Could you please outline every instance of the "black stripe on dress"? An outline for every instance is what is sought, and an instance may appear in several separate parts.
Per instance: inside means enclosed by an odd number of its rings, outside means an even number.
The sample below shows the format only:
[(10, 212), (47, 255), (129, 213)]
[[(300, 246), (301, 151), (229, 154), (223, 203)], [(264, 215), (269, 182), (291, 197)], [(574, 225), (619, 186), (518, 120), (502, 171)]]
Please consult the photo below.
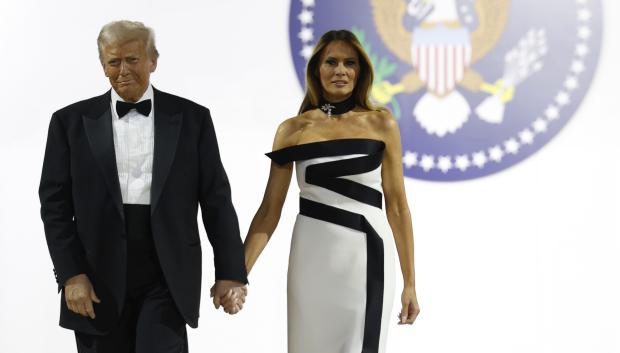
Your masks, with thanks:
[(360, 139), (340, 139), (315, 142), (291, 146), (265, 154), (276, 163), (281, 165), (295, 161), (305, 160), (316, 158), (355, 154), (362, 154), (365, 156), (314, 164), (306, 168), (305, 181), (310, 184), (322, 187), (358, 201), (382, 209), (382, 193), (368, 186), (340, 177), (365, 173), (376, 169), (381, 165), (385, 143), (379, 140), (358, 138)]
[(384, 150), (385, 146), (384, 142), (379, 140), (364, 138), (352, 138), (348, 139), (339, 139), (314, 142), (291, 146), (267, 153), (265, 154), (280, 166), (294, 161), (305, 160), (314, 158), (335, 156), (353, 154), (373, 154)]
[(383, 301), (384, 279), (384, 253), (383, 242), (381, 238), (363, 215), (351, 212), (303, 198), (300, 198), (300, 214), (319, 220), (343, 226), (363, 232), (367, 235), (367, 274), (365, 320), (362, 353), (378, 353), (380, 337)]
[(306, 169), (305, 180), (308, 184), (316, 185), (338, 193), (358, 201), (378, 208), (382, 208), (382, 192), (354, 181), (339, 177), (365, 173), (374, 170), (380, 166), (384, 154), (380, 151), (366, 156), (309, 165)]

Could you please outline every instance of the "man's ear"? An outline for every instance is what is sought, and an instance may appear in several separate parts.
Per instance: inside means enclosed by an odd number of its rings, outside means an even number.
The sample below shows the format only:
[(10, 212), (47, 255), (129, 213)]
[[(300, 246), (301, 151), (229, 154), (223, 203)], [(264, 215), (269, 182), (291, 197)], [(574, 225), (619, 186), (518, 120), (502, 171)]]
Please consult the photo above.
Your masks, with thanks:
[(156, 70), (157, 64), (157, 59), (153, 59), (155, 60), (151, 60), (150, 71), (152, 73)]

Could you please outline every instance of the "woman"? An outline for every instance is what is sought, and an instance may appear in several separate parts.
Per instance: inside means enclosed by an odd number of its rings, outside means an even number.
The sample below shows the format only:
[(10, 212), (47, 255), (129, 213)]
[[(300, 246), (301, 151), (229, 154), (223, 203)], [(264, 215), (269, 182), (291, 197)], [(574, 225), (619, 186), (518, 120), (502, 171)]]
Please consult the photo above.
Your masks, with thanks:
[[(320, 39), (308, 63), (306, 76), (307, 90), (298, 115), (281, 123), (276, 132), (272, 152), (267, 154), (273, 160), (263, 200), (251, 224), (245, 243), (246, 268), (249, 273), (277, 225), (290, 182), (295, 161), (300, 193), (300, 211), (293, 231), (288, 274), (288, 347), (290, 353), (371, 352), (384, 352), (388, 323), (392, 305), (394, 279), (392, 233), (397, 247), (405, 286), (402, 293), (402, 307), (399, 324), (412, 324), (419, 312), (414, 285), (412, 225), (404, 189), (399, 128), (387, 110), (373, 108), (368, 98), (373, 78), (371, 63), (359, 42), (350, 31), (328, 31)], [(387, 223), (382, 210), (383, 191), (385, 195)]]

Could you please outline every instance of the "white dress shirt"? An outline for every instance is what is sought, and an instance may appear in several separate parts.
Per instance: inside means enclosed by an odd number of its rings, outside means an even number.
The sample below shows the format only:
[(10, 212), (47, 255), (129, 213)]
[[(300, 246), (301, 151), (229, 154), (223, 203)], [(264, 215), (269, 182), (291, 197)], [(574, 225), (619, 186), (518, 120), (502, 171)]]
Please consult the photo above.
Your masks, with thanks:
[(112, 121), (116, 161), (123, 204), (137, 204), (150, 205), (150, 192), (152, 179), (154, 140), (154, 112), (153, 89), (150, 83), (147, 89), (138, 102), (151, 98), (152, 108), (149, 116), (142, 115), (132, 108), (123, 118), (119, 118), (115, 108), (117, 100), (124, 101), (113, 88), (111, 92), (111, 99)]

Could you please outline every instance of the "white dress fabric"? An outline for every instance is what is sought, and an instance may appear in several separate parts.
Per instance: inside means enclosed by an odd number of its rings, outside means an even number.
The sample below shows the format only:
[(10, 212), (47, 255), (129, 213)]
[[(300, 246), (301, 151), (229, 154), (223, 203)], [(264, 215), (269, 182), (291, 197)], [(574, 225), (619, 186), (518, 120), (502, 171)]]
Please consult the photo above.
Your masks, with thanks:
[(295, 161), (297, 178), (300, 190), (300, 211), (294, 227), (289, 260), (288, 279), (288, 353), (372, 353), (385, 352), (387, 331), (390, 321), (394, 291), (394, 264), (393, 237), (382, 208), (381, 163), (385, 146), (382, 141), (367, 139), (340, 139), (304, 144), (285, 148), (267, 154), (275, 163), (284, 164)]

